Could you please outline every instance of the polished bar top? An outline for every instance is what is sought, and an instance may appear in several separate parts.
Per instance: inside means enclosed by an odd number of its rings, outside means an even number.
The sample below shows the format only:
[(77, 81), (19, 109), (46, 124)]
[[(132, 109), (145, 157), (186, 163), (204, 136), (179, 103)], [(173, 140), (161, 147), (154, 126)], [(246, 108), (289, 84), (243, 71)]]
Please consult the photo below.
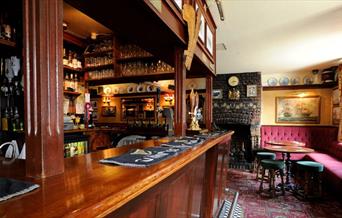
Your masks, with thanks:
[(39, 189), (19, 197), (0, 203), (0, 217), (35, 217), (53, 217), (70, 216), (74, 217), (81, 216), (93, 217), (106, 215), (115, 210), (157, 184), (183, 167), (212, 147), (230, 138), (233, 132), (228, 132), (216, 137), (208, 140), (203, 144), (187, 150), (179, 155), (147, 168), (133, 168), (100, 164), (98, 161), (101, 159), (119, 155), (133, 148), (141, 148), (158, 145), (167, 142), (173, 138), (165, 138), (158, 140), (150, 140), (145, 142), (118, 148), (114, 148), (96, 152), (77, 157), (65, 159), (65, 170), (64, 174), (59, 175), (43, 179), (24, 178), (25, 168), (24, 161), (17, 161), (10, 165), (0, 165), (0, 177), (8, 177), (27, 180), (42, 185)]

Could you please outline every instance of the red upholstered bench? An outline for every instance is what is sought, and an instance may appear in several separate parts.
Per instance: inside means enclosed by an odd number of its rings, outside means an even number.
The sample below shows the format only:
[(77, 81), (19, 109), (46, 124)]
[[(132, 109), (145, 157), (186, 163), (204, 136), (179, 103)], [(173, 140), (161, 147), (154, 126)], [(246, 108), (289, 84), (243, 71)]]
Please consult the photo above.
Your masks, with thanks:
[[(303, 154), (291, 154), (291, 160), (298, 160), (305, 159), (319, 162), (323, 164), (325, 168), (324, 171), (323, 178), (326, 183), (336, 191), (342, 194), (342, 142), (340, 143), (336, 142), (338, 130), (338, 127), (328, 126), (287, 126), (263, 125), (261, 128), (261, 137), (260, 148), (267, 146), (266, 141), (298, 141), (306, 143), (306, 147), (310, 147), (314, 149), (315, 153)], [(277, 154), (277, 158), (281, 158), (281, 154)]]

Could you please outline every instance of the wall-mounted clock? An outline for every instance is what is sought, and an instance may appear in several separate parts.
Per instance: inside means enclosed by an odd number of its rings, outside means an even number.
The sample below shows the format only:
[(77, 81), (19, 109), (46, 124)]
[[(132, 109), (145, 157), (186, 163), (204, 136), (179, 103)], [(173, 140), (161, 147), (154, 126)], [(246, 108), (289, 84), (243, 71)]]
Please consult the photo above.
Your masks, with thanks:
[(239, 84), (239, 80), (237, 76), (231, 76), (230, 78), (229, 76), (228, 83), (229, 85), (233, 87), (238, 85)]

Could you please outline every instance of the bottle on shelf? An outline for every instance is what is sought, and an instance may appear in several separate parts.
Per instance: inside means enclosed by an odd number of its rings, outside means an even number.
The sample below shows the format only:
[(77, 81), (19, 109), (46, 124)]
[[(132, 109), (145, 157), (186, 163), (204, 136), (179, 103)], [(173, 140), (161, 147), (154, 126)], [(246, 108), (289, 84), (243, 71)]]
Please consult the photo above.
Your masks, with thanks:
[(68, 65), (68, 58), (66, 54), (66, 48), (63, 48), (63, 65)]
[(76, 73), (75, 72), (74, 78), (73, 84), (74, 83), (73, 85), (75, 93), (76, 92), (78, 92), (78, 77)]
[(9, 25), (9, 20), (8, 13), (4, 13), (2, 22), (1, 27), (2, 25), (2, 34), (1, 34), (4, 39), (8, 40), (12, 40), (12, 28), (10, 24)]
[(74, 74), (72, 73), (70, 73), (69, 87), (68, 88), (72, 91), (74, 91), (75, 90), (74, 85)]
[(20, 116), (19, 114), (18, 107), (15, 107), (14, 112), (13, 119), (12, 123), (13, 131), (17, 131), (21, 129), (20, 124), (20, 119), (19, 121)]
[(63, 83), (64, 82), (63, 86), (64, 84), (64, 90), (68, 90), (67, 89), (69, 85), (69, 74), (67, 73), (65, 73), (64, 79)]
[(9, 116), (7, 107), (6, 107), (2, 116), (1, 123), (2, 129), (3, 131), (7, 131), (9, 130), (8, 119), (9, 121)]

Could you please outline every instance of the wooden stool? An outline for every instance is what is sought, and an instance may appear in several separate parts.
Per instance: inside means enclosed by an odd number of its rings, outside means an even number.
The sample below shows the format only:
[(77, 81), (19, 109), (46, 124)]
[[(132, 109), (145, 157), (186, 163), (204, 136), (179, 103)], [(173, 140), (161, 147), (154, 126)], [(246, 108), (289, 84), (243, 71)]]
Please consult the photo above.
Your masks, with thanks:
[(275, 184), (275, 180), (276, 174), (279, 174), (281, 178), (281, 183), (282, 195), (286, 194), (285, 193), (284, 180), (284, 172), (285, 164), (283, 161), (279, 160), (261, 160), (262, 174), (262, 176), (259, 189), (259, 193), (262, 193), (263, 191), (263, 183), (265, 175), (265, 171), (268, 170), (269, 192), (270, 190), (271, 196), (272, 197), (276, 196), (275, 195), (276, 188)]
[[(300, 173), (300, 172), (304, 172), (304, 198), (313, 197), (321, 197), (322, 195), (322, 182), (321, 175), (324, 169), (324, 165), (320, 163), (312, 161), (298, 161), (297, 164), (298, 171), (297, 175), (301, 174)], [(298, 191), (296, 193), (300, 194)], [(314, 189), (319, 189), (317, 190)]]
[(257, 173), (256, 176), (256, 180), (260, 179), (259, 178), (259, 175), (261, 160), (275, 160), (276, 156), (276, 154), (271, 152), (257, 152), (256, 157), (257, 164), (255, 165), (257, 165), (256, 172)]

